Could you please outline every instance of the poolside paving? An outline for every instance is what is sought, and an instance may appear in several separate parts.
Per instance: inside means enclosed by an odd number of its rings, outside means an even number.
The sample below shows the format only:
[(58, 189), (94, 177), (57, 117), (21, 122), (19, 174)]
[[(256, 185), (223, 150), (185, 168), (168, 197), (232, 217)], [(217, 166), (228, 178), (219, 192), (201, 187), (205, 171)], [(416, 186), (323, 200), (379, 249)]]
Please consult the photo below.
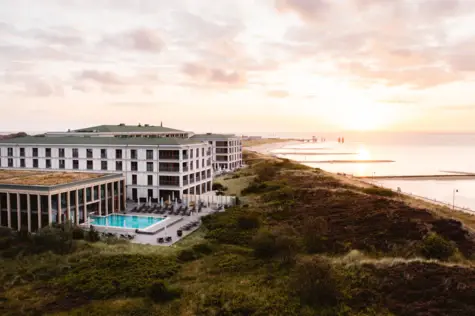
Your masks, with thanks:
[[(154, 214), (127, 212), (127, 215), (162, 217), (166, 216), (167, 220), (164, 220), (161, 224), (156, 224), (156, 229), (166, 226), (178, 219), (183, 218), (181, 221), (153, 235), (135, 233), (135, 229), (126, 229), (118, 227), (114, 227), (94, 226), (95, 229), (100, 232), (106, 232), (118, 235), (123, 234), (135, 235), (135, 238), (131, 242), (135, 243), (165, 246), (169, 246), (190, 234), (201, 226), (201, 222), (200, 218), (203, 216), (216, 212), (216, 211), (209, 207), (203, 207), (201, 212), (193, 212), (193, 214), (189, 216), (182, 216), (163, 214)], [(197, 220), (200, 224), (187, 231), (182, 231), (183, 235), (178, 238), (177, 232), (180, 228), (189, 223)], [(161, 237), (165, 238), (168, 236), (172, 237), (172, 241), (167, 243), (158, 243), (157, 239)], [(127, 210), (131, 210), (137, 204), (127, 205)]]

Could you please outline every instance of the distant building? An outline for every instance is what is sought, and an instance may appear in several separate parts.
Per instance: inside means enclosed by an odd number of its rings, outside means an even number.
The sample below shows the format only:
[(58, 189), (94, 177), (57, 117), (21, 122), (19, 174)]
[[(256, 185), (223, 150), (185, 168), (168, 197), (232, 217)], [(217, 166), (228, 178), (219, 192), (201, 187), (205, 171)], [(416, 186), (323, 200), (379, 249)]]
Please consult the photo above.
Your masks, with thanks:
[(126, 197), (126, 187), (124, 177), (120, 174), (108, 174), (69, 172), (65, 172), (14, 170), (0, 170), (0, 226), (8, 227), (17, 230), (24, 228), (30, 232), (34, 232), (53, 223), (61, 223), (66, 221), (81, 224), (87, 220), (87, 214), (93, 212), (105, 215), (125, 209)]
[(231, 134), (216, 134), (208, 133), (206, 134), (199, 134), (193, 135), (190, 139), (202, 141), (207, 142), (212, 146), (213, 166), (215, 171), (223, 170), (227, 170), (232, 171), (242, 167), (242, 145), (241, 138)]

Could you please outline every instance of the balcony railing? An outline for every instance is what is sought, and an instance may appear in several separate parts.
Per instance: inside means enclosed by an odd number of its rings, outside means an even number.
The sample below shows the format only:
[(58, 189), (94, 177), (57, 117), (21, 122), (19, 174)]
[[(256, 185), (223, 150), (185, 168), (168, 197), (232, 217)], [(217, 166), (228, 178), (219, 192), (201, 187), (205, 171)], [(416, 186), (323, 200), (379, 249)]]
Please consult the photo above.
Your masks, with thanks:
[(162, 160), (179, 160), (179, 156), (177, 155), (159, 155), (159, 159)]
[(161, 172), (179, 172), (179, 168), (172, 168), (160, 167), (159, 170)]
[(160, 181), (160, 185), (169, 186), (179, 186), (179, 182), (171, 181)]

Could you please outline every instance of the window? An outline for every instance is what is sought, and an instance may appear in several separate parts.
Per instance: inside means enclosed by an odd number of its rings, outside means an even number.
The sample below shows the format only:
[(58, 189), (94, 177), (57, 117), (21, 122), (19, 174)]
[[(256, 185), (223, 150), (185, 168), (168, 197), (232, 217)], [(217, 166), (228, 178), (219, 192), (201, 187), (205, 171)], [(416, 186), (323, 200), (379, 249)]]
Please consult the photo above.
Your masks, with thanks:
[(63, 148), (59, 148), (58, 151), (58, 155), (60, 158), (64, 158), (65, 156), (65, 149)]
[(26, 167), (25, 160), (26, 159), (20, 159), (20, 167), (25, 168)]
[(13, 167), (13, 160), (14, 159), (10, 158), (8, 160), (8, 167)]
[(38, 159), (33, 159), (33, 166), (34, 168), (38, 168)]
[(192, 171), (194, 167), (193, 168), (194, 164), (193, 166), (193, 161), (191, 161), (190, 164), (190, 170)]
[(137, 171), (138, 169), (138, 163), (133, 161), (132, 163), (131, 161), (131, 171)]
[(87, 160), (87, 168), (88, 170), (92, 170), (93, 168), (93, 161), (91, 160)]
[(196, 156), (198, 159), (199, 155), (199, 148), (196, 148)]
[(73, 148), (72, 150), (72, 154), (73, 158), (77, 158), (79, 157), (78, 152), (78, 148)]
[(86, 149), (86, 157), (89, 158), (93, 158), (93, 150), (91, 149)]
[(25, 157), (25, 148), (20, 148), (20, 155), (21, 157)]
[(46, 168), (51, 168), (51, 160), (50, 159), (46, 159), (45, 164)]
[(63, 159), (59, 160), (59, 169), (65, 169), (65, 160), (61, 160)]
[(122, 159), (122, 149), (116, 149), (115, 153), (116, 159)]
[(101, 161), (101, 170), (108, 170), (108, 162), (106, 161)]
[(79, 160), (73, 160), (73, 169), (79, 169)]
[(45, 156), (47, 157), (51, 157), (51, 148), (46, 148), (45, 151)]
[(151, 198), (149, 199), (153, 198), (153, 189), (148, 189), (148, 198)]
[(190, 149), (190, 157), (188, 158), (193, 158), (193, 153), (194, 153), (193, 149)]
[(154, 166), (153, 162), (147, 162), (147, 172), (153, 172), (154, 170)]
[(132, 184), (135, 185), (137, 184), (137, 175), (132, 175)]
[(153, 160), (153, 150), (147, 150), (146, 153), (146, 159), (149, 160)]
[(123, 166), (122, 161), (116, 161), (116, 171), (121, 171), (123, 170)]
[(33, 148), (33, 157), (38, 157), (38, 148)]
[(7, 155), (9, 156), (13, 156), (13, 148), (8, 148), (7, 151)]
[(137, 150), (133, 149), (130, 151), (131, 157), (131, 159), (137, 159)]
[(204, 169), (205, 166), (205, 159), (202, 159), (202, 163), (201, 164)]
[(105, 149), (101, 149), (101, 158), (103, 159), (107, 159), (107, 150)]
[(200, 167), (199, 160), (196, 160), (196, 168), (199, 169), (200, 168), (199, 165)]
[(153, 177), (152, 175), (148, 175), (147, 178), (147, 183), (149, 186), (153, 185)]
[(201, 156), (204, 156), (205, 154), (204, 148), (202, 148)]

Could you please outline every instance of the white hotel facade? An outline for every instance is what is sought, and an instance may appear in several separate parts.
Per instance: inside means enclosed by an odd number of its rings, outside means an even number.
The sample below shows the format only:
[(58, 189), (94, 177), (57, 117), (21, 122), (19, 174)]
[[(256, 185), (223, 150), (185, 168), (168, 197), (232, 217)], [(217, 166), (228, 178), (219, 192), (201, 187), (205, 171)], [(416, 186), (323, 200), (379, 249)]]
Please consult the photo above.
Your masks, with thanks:
[(166, 200), (170, 197), (180, 198), (185, 194), (203, 194), (212, 190), (213, 168), (213, 145), (198, 139), (161, 136), (152, 137), (136, 136), (104, 135), (90, 138), (89, 134), (83, 135), (65, 136), (58, 133), (56, 135), (32, 136), (0, 140), (0, 169), (65, 171), (124, 174), (127, 198), (140, 202), (150, 201), (157, 202), (162, 198)]

